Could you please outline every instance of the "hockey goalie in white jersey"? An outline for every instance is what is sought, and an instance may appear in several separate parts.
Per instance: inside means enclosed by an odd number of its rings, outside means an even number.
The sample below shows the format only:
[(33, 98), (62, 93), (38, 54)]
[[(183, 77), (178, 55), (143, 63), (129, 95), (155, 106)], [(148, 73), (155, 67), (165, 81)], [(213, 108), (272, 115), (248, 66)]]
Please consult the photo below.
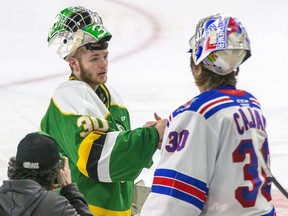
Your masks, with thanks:
[[(201, 93), (190, 101), (176, 109), (171, 115), (164, 135), (161, 152), (161, 158), (155, 172), (151, 192), (142, 209), (141, 216), (229, 216), (233, 215), (242, 216), (272, 216), (276, 215), (271, 199), (271, 184), (262, 168), (256, 153), (259, 148), (266, 163), (269, 164), (269, 153), (266, 129), (266, 121), (261, 109), (260, 104), (254, 96), (246, 91), (236, 89), (236, 77), (239, 71), (239, 66), (251, 56), (250, 43), (246, 30), (239, 20), (226, 14), (217, 14), (200, 20), (197, 26), (195, 35), (190, 39), (191, 65), (192, 72), (195, 82)], [(258, 138), (252, 134), (265, 134), (262, 139)], [(254, 148), (256, 143), (258, 147)]]

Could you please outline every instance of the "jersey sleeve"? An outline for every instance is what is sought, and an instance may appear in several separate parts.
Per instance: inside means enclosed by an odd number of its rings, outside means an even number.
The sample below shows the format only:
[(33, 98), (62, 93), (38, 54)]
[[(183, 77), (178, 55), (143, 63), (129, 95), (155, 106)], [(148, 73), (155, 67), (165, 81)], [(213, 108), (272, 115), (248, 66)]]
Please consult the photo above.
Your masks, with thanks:
[[(59, 144), (59, 149), (61, 154), (68, 157), (71, 172), (76, 173), (80, 171), (82, 174), (97, 181), (108, 182), (134, 180), (140, 173), (144, 167), (150, 167), (152, 164), (152, 155), (156, 151), (158, 143), (158, 133), (155, 127), (147, 128), (138, 128), (130, 131), (130, 122), (127, 109), (117, 101), (111, 105), (110, 112), (105, 106), (92, 89), (83, 82), (71, 81), (66, 86), (62, 86), (55, 92), (48, 109), (41, 123), (41, 129), (55, 138)], [(73, 174), (73, 182), (77, 182), (78, 176)]]
[(141, 216), (156, 215), (160, 216), (189, 215), (199, 215), (205, 203), (209, 189), (209, 182), (212, 176), (214, 168), (216, 145), (218, 138), (202, 116), (192, 111), (187, 111), (175, 116), (174, 116), (169, 126), (164, 135), (161, 152), (161, 158), (155, 172), (152, 186), (152, 190), (142, 210)]
[(152, 157), (157, 148), (158, 138), (158, 133), (155, 127), (149, 128), (139, 128), (132, 130), (103, 133), (95, 132), (90, 133), (83, 141), (80, 146), (78, 152), (79, 158), (77, 164), (77, 166), (82, 173), (87, 176), (96, 180), (103, 182), (126, 181), (131, 181), (136, 179), (144, 167), (148, 168), (153, 164)]

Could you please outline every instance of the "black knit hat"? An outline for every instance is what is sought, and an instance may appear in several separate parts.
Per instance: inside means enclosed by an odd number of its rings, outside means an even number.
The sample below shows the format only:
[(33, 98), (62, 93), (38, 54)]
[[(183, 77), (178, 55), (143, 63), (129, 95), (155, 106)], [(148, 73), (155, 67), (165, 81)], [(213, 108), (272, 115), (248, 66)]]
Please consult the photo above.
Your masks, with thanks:
[(58, 163), (60, 159), (59, 151), (58, 150), (58, 146), (56, 142), (52, 137), (45, 133), (41, 132), (35, 132), (26, 135), (20, 142), (17, 148), (16, 163), (20, 166), (26, 169), (37, 170), (44, 170), (48, 169), (52, 167)]

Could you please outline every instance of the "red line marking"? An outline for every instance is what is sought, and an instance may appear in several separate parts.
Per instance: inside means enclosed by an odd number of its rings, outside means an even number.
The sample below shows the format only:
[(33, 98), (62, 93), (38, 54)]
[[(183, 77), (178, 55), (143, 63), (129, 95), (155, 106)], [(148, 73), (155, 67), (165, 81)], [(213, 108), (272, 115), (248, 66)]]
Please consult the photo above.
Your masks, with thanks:
[[(116, 0), (107, 0), (113, 2), (116, 4), (124, 6), (133, 10), (144, 16), (151, 24), (153, 30), (152, 33), (149, 38), (144, 41), (137, 46), (133, 49), (128, 52), (122, 54), (111, 59), (110, 61), (114, 62), (125, 58), (145, 49), (153, 44), (153, 43), (159, 36), (158, 37), (160, 30), (160, 25), (152, 15), (145, 11), (132, 5)], [(66, 73), (56, 73), (58, 74), (54, 74), (31, 79), (23, 80), (1, 84), (0, 85), (0, 89), (26, 84), (33, 83), (50, 80), (56, 78), (66, 75), (68, 74)]]

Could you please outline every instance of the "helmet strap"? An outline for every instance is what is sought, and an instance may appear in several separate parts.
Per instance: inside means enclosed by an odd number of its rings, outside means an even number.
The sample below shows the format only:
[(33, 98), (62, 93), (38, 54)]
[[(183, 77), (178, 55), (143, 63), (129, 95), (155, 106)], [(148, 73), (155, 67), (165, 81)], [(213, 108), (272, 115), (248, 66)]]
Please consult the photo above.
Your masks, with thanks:
[(99, 41), (95, 43), (96, 42), (92, 43), (88, 43), (83, 46), (87, 49), (85, 50), (103, 50), (108, 48), (108, 42), (105, 40), (103, 39)]

